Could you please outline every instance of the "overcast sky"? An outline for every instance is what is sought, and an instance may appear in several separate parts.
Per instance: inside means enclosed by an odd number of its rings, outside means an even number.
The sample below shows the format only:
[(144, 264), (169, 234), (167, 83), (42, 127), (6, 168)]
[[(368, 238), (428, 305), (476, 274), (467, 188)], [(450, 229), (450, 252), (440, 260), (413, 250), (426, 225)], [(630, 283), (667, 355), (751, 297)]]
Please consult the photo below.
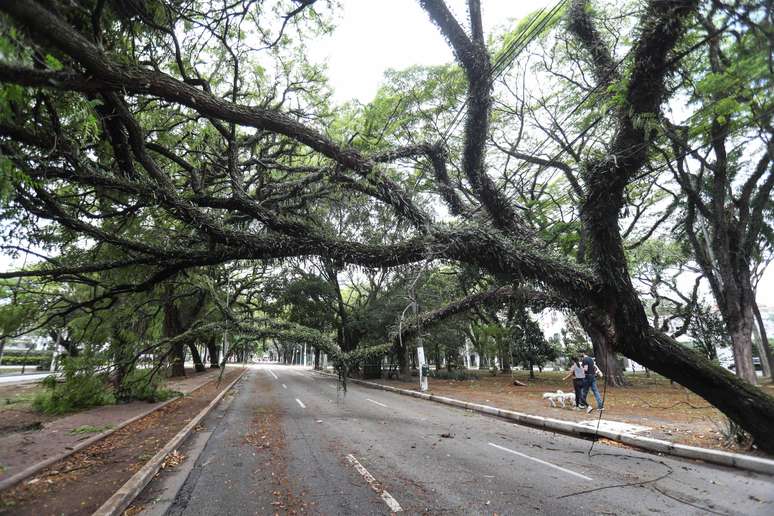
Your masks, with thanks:
[[(313, 58), (316, 62), (327, 63), (335, 100), (339, 102), (355, 99), (365, 103), (373, 98), (382, 79), (384, 71), (388, 69), (402, 69), (414, 65), (434, 65), (452, 61), (454, 56), (436, 26), (431, 23), (426, 13), (420, 8), (417, 0), (342, 0), (336, 19), (336, 29), (332, 36), (315, 42), (311, 49)], [(505, 25), (511, 19), (518, 18), (544, 7), (551, 7), (556, 2), (547, 0), (524, 1), (520, 0), (496, 0), (483, 3), (482, 12), (485, 31), (488, 35), (496, 27)], [(465, 1), (451, 0), (447, 3), (459, 20), (467, 25)]]

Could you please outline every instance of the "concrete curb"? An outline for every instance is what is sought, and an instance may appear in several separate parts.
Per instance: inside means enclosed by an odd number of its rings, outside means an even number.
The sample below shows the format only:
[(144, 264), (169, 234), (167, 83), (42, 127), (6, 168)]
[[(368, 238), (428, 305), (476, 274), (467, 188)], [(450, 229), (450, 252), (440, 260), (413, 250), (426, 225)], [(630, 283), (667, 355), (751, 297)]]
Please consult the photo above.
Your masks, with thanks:
[[(774, 460), (767, 459), (740, 454), (673, 443), (663, 440), (587, 427), (573, 422), (537, 416), (459, 400), (451, 398), (388, 386), (372, 382), (349, 378), (348, 381), (366, 386), (410, 396), (500, 417), (511, 420), (523, 425), (585, 437), (602, 437), (646, 450), (677, 456), (770, 475), (774, 475)], [(337, 375), (328, 372), (314, 371), (319, 374), (336, 377)]]
[(241, 374), (228, 385), (159, 451), (98, 509), (94, 512), (92, 516), (107, 516), (120, 515), (131, 503), (157, 473), (167, 455), (176, 449), (195, 427), (217, 404), (225, 395), (243, 376), (247, 370), (243, 370)]
[[(71, 448), (61, 453), (48, 458), (29, 467), (7, 478), (0, 481), (0, 492), (10, 488), (54, 463), (64, 459), (86, 447), (98, 441), (107, 437), (113, 433), (132, 423), (149, 415), (154, 412), (181, 398), (176, 397), (163, 402), (159, 405), (151, 408), (127, 420), (108, 430), (90, 437), (76, 444)], [(189, 395), (210, 382), (208, 381), (185, 395)]]

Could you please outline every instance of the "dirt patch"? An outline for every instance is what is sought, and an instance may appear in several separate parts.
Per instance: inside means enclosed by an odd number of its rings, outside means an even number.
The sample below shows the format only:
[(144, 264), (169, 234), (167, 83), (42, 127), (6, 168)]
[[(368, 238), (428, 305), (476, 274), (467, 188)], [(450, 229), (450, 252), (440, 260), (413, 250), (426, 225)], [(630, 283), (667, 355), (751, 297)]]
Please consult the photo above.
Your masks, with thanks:
[(10, 433), (38, 430), (46, 423), (57, 417), (35, 412), (32, 407), (32, 401), (37, 392), (42, 388), (39, 384), (33, 383), (5, 385), (0, 386), (0, 436)]
[[(641, 374), (626, 376), (632, 385), (623, 388), (609, 389), (605, 392), (605, 404), (604, 419), (650, 427), (650, 431), (637, 434), (680, 443), (711, 448), (722, 448), (730, 451), (760, 454), (754, 450), (743, 449), (727, 444), (723, 435), (725, 417), (703, 399), (677, 384), (671, 384), (667, 379), (654, 374), (650, 377)], [(452, 381), (429, 378), (430, 393), (521, 412), (576, 422), (595, 421), (600, 415), (596, 410), (588, 415), (583, 411), (550, 407), (542, 397), (543, 393), (557, 391), (574, 392), (570, 380), (561, 380), (565, 373), (544, 371), (534, 379), (530, 379), (527, 372), (519, 371), (492, 376), (486, 371), (481, 371), (479, 380)], [(382, 384), (413, 390), (418, 389), (418, 378), (411, 381), (375, 380)], [(760, 386), (767, 392), (774, 395), (774, 384)], [(523, 382), (526, 386), (513, 385), (514, 379)], [(604, 389), (604, 382), (597, 382), (601, 394)], [(587, 401), (596, 406), (591, 392)]]
[(222, 390), (241, 372), (234, 371), (226, 374), (223, 382), (211, 381), (192, 393), (173, 402), (161, 409), (121, 429), (102, 440), (41, 471), (34, 477), (11, 489), (0, 493), (0, 514), (29, 515), (38, 516), (52, 514), (84, 515), (91, 514), (119, 488)]

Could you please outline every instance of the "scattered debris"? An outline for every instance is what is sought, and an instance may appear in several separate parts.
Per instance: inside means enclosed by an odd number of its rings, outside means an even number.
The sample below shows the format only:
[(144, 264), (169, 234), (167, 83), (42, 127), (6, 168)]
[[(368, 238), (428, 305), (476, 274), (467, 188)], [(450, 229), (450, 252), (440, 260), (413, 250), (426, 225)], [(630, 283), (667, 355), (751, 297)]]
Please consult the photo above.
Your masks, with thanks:
[(175, 467), (181, 463), (185, 460), (186, 456), (177, 450), (174, 450), (165, 458), (161, 465), (161, 469), (165, 469), (171, 467)]

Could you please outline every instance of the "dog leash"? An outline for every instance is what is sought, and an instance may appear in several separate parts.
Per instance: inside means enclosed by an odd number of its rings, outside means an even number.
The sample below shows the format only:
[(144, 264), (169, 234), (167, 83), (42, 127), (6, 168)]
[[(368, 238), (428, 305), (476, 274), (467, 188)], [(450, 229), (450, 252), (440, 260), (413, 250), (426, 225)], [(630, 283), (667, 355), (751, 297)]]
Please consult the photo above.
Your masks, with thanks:
[[(601, 424), (602, 411), (598, 410), (599, 414), (597, 423), (594, 435), (595, 435), (595, 439), (591, 443), (590, 447), (587, 453), (588, 456), (591, 456), (592, 451), (595, 444), (599, 437), (598, 432), (599, 428)], [(605, 382), (603, 387), (602, 400), (602, 407), (604, 408), (606, 405), (606, 396), (607, 382), (607, 378), (605, 378)]]

